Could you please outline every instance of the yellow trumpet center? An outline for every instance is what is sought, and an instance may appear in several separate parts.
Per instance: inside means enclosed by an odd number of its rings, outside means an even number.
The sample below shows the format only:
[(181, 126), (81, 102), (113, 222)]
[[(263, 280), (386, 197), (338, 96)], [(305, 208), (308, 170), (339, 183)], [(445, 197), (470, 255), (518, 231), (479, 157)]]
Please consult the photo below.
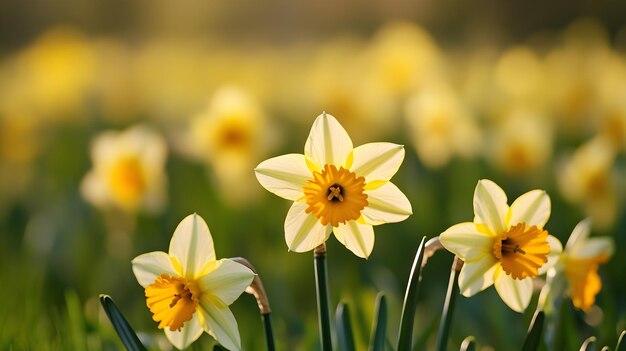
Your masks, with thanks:
[(608, 261), (609, 255), (602, 254), (597, 256), (588, 258), (573, 258), (566, 256), (562, 258), (564, 265), (564, 272), (570, 286), (570, 293), (574, 306), (586, 311), (595, 303), (595, 297), (601, 289), (602, 284), (598, 272), (599, 265)]
[(145, 293), (147, 305), (153, 315), (153, 320), (159, 322), (158, 329), (169, 327), (171, 331), (176, 331), (181, 329), (184, 323), (191, 319), (199, 303), (199, 297), (200, 293), (195, 281), (189, 280), (183, 277), (171, 276), (167, 274), (163, 274), (155, 278), (154, 283), (145, 288)]
[(365, 181), (364, 177), (357, 177), (356, 174), (340, 166), (338, 170), (336, 166), (327, 164), (321, 172), (314, 172), (314, 178), (308, 181), (303, 188), (306, 202), (308, 206), (305, 212), (313, 215), (320, 219), (321, 224), (326, 225), (330, 224), (334, 227), (337, 227), (339, 223), (359, 219), (362, 210), (368, 205), (367, 196), (364, 192)]
[(133, 203), (137, 201), (146, 188), (146, 181), (143, 168), (138, 158), (134, 157), (126, 157), (115, 162), (110, 171), (108, 180), (112, 191), (120, 200), (126, 203)]
[(550, 247), (547, 241), (548, 232), (535, 226), (526, 227), (524, 222), (511, 227), (507, 232), (500, 235), (495, 241), (493, 245), (493, 254), (500, 262), (502, 267), (506, 274), (510, 275), (515, 279), (523, 279), (528, 277), (535, 278), (538, 274), (538, 269), (547, 262), (547, 256), (550, 252)]

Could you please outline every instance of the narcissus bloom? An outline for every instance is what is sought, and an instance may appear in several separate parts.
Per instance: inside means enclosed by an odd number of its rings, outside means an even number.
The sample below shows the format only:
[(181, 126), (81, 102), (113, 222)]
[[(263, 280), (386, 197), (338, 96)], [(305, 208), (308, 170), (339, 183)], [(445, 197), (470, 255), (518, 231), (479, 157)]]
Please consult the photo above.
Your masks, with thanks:
[(167, 181), (165, 170), (165, 165), (167, 154), (167, 147), (162, 137), (144, 125), (137, 125), (123, 131), (106, 131), (98, 135), (94, 140), (91, 150), (91, 156), (94, 168), (87, 173), (81, 184), (81, 191), (84, 197), (95, 206), (102, 208), (115, 208), (132, 213), (142, 210), (150, 212), (157, 212), (164, 206), (166, 198), (165, 186)]
[(397, 171), (404, 157), (404, 146), (390, 143), (370, 143), (354, 148), (351, 140), (347, 133), (334, 117), (324, 113), (315, 120), (305, 145), (304, 154), (290, 154), (276, 157), (262, 162), (255, 170), (257, 178), (263, 187), (274, 194), (294, 202), (287, 214), (284, 227), (287, 245), (291, 251), (305, 252), (313, 249), (327, 240), (332, 231), (338, 240), (359, 257), (367, 258), (373, 249), (374, 243), (373, 225), (402, 221), (412, 213), (411, 205), (405, 195), (389, 180)]
[(557, 270), (562, 270), (569, 284), (569, 293), (572, 299), (574, 306), (586, 311), (595, 303), (595, 297), (601, 289), (602, 284), (598, 272), (599, 265), (607, 262), (612, 255), (614, 250), (614, 245), (612, 240), (607, 237), (602, 237), (589, 238), (591, 221), (588, 219), (581, 222), (576, 226), (571, 235), (559, 260)]
[(171, 240), (168, 253), (158, 251), (144, 254), (132, 260), (133, 271), (140, 285), (144, 287), (147, 305), (153, 315), (153, 320), (159, 323), (158, 328), (164, 330), (167, 337), (174, 346), (180, 349), (185, 348), (193, 342), (205, 331), (216, 339), (218, 343), (230, 350), (239, 350), (241, 346), (237, 323), (228, 306), (234, 302), (252, 282), (254, 274), (250, 269), (229, 259), (216, 260), (213, 242), (208, 226), (200, 216), (193, 214), (183, 219), (176, 229)]
[(459, 276), (459, 290), (464, 296), (469, 297), (485, 289), (493, 284), (504, 302), (515, 311), (521, 312), (528, 306), (532, 293), (532, 278), (544, 273), (555, 264), (562, 249), (561, 243), (543, 228), (550, 215), (551, 205), (549, 196), (543, 190), (533, 190), (522, 195), (509, 206), (505, 192), (496, 184), (489, 180), (479, 180), (474, 195), (474, 221), (462, 223), (452, 226), (439, 236), (442, 245), (463, 260), (464, 264)]

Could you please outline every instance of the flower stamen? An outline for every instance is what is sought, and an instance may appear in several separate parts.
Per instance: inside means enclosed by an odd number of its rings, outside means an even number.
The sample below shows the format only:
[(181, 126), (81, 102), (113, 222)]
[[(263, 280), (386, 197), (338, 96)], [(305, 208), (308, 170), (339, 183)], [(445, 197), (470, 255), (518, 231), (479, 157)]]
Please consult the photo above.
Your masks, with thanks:
[(327, 198), (329, 201), (333, 201), (335, 198), (341, 202), (343, 202), (343, 197), (341, 194), (341, 187), (338, 185), (334, 186), (331, 186), (329, 189), (329, 194)]

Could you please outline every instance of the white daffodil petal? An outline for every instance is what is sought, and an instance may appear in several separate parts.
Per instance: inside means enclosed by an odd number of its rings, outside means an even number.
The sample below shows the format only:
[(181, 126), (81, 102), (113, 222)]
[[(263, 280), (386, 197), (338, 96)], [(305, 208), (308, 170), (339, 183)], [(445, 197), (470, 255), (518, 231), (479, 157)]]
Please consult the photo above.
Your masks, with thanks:
[(470, 221), (452, 226), (438, 236), (442, 245), (449, 251), (453, 253), (465, 262), (469, 263), (484, 256), (484, 255), (493, 252), (494, 236), (483, 233), (477, 230), (476, 225)]
[(179, 275), (180, 273), (176, 271), (168, 254), (164, 252), (157, 251), (148, 253), (135, 257), (132, 261), (132, 269), (135, 276), (141, 286), (146, 287), (154, 282), (156, 277), (162, 274)]
[(613, 255), (614, 249), (614, 243), (612, 238), (606, 237), (594, 237), (587, 240), (584, 246), (581, 246), (579, 250), (571, 253), (572, 257), (579, 258), (591, 258), (596, 257), (601, 255), (605, 255), (609, 257)]
[(323, 112), (314, 122), (308, 138), (305, 145), (304, 153), (318, 168), (322, 168), (326, 164), (332, 164), (338, 167), (345, 166), (345, 163), (353, 149), (353, 145), (349, 136), (345, 130), (333, 116)]
[(214, 304), (210, 296), (202, 297), (200, 303), (205, 322), (204, 328), (206, 332), (215, 338), (220, 345), (230, 350), (237, 350), (241, 349), (241, 341), (237, 323), (235, 317), (227, 306), (218, 306)]
[(385, 223), (390, 223), (399, 222), (405, 220), (408, 216), (412, 214), (412, 208), (410, 203), (406, 196), (392, 183), (389, 182), (376, 189), (366, 191), (368, 204), (362, 211), (362, 215), (367, 223), (374, 225)]
[(574, 252), (580, 250), (576, 247), (580, 247), (584, 246), (586, 241), (590, 234), (591, 230), (591, 218), (586, 218), (578, 223), (572, 232), (566, 244), (566, 251), (570, 252)]
[(548, 261), (544, 265), (540, 267), (538, 271), (538, 275), (545, 274), (549, 269), (553, 268), (556, 263), (557, 263), (563, 249), (560, 241), (555, 237), (551, 235), (548, 235), (547, 240), (550, 247), (550, 252), (547, 256)]
[(259, 164), (255, 169), (256, 176), (260, 184), (269, 191), (283, 198), (294, 201), (302, 197), (303, 193), (302, 189), (308, 180), (313, 178), (312, 174), (306, 164), (305, 156), (301, 154), (288, 154), (269, 159)]
[(353, 163), (351, 169), (357, 176), (364, 176), (366, 183), (373, 181), (388, 181), (398, 170), (404, 158), (405, 154), (404, 146), (396, 144), (383, 142), (364, 144), (353, 149)]
[(212, 271), (197, 280), (202, 291), (208, 291), (216, 297), (220, 299), (225, 305), (230, 305), (238, 298), (251, 283), (255, 275), (250, 269), (239, 263), (228, 259), (220, 259), (216, 264)]
[(202, 335), (203, 329), (199, 320), (199, 317), (197, 313), (194, 313), (192, 319), (184, 323), (184, 324), (180, 331), (171, 331), (168, 327), (164, 328), (165, 333), (168, 339), (172, 345), (181, 350), (186, 348), (190, 345)]
[(319, 219), (312, 215), (306, 213), (307, 204), (302, 202), (295, 202), (289, 210), (286, 217), (284, 226), (285, 232), (285, 237), (287, 245), (291, 251), (300, 252), (310, 251), (324, 242), (327, 237), (327, 230), (325, 226), (320, 223)]
[(551, 212), (551, 203), (550, 198), (544, 190), (532, 190), (518, 197), (510, 206), (510, 218), (509, 222), (511, 225), (515, 225), (519, 223), (524, 223), (528, 226), (536, 226), (541, 229), (549, 219)]
[(521, 280), (517, 280), (508, 275), (500, 268), (496, 271), (494, 284), (498, 293), (504, 302), (512, 309), (517, 312), (522, 313), (527, 308), (532, 296), (532, 279), (529, 277)]
[(494, 274), (498, 261), (493, 256), (489, 255), (478, 261), (465, 263), (462, 268), (459, 274), (459, 289), (462, 295), (466, 297), (470, 297), (492, 285), (494, 281)]
[(487, 228), (495, 234), (503, 233), (505, 229), (505, 221), (509, 208), (507, 204), (507, 198), (505, 192), (496, 184), (490, 180), (484, 179), (479, 181), (475, 189), (473, 203), (475, 216), (474, 223), (485, 224)]
[(215, 260), (216, 258), (211, 234), (207, 225), (203, 218), (196, 214), (192, 214), (183, 219), (177, 227), (170, 242), (169, 250), (169, 254), (177, 258), (182, 266), (182, 273), (186, 278), (194, 279), (197, 273), (201, 271), (206, 262)]
[(341, 224), (337, 227), (333, 228), (333, 231), (338, 240), (351, 251), (356, 255), (363, 258), (367, 258), (371, 253), (373, 249), (375, 241), (373, 227), (368, 224), (361, 224), (356, 221), (349, 221), (345, 224)]

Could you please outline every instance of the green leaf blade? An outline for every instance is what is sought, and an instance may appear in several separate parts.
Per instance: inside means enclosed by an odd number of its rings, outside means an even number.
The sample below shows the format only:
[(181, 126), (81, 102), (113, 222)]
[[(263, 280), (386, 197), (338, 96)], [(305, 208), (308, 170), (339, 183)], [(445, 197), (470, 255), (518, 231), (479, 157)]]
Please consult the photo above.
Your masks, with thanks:
[(101, 294), (99, 298), (104, 310), (125, 347), (130, 351), (146, 351), (145, 347), (141, 342), (132, 328), (114, 302), (108, 295)]

